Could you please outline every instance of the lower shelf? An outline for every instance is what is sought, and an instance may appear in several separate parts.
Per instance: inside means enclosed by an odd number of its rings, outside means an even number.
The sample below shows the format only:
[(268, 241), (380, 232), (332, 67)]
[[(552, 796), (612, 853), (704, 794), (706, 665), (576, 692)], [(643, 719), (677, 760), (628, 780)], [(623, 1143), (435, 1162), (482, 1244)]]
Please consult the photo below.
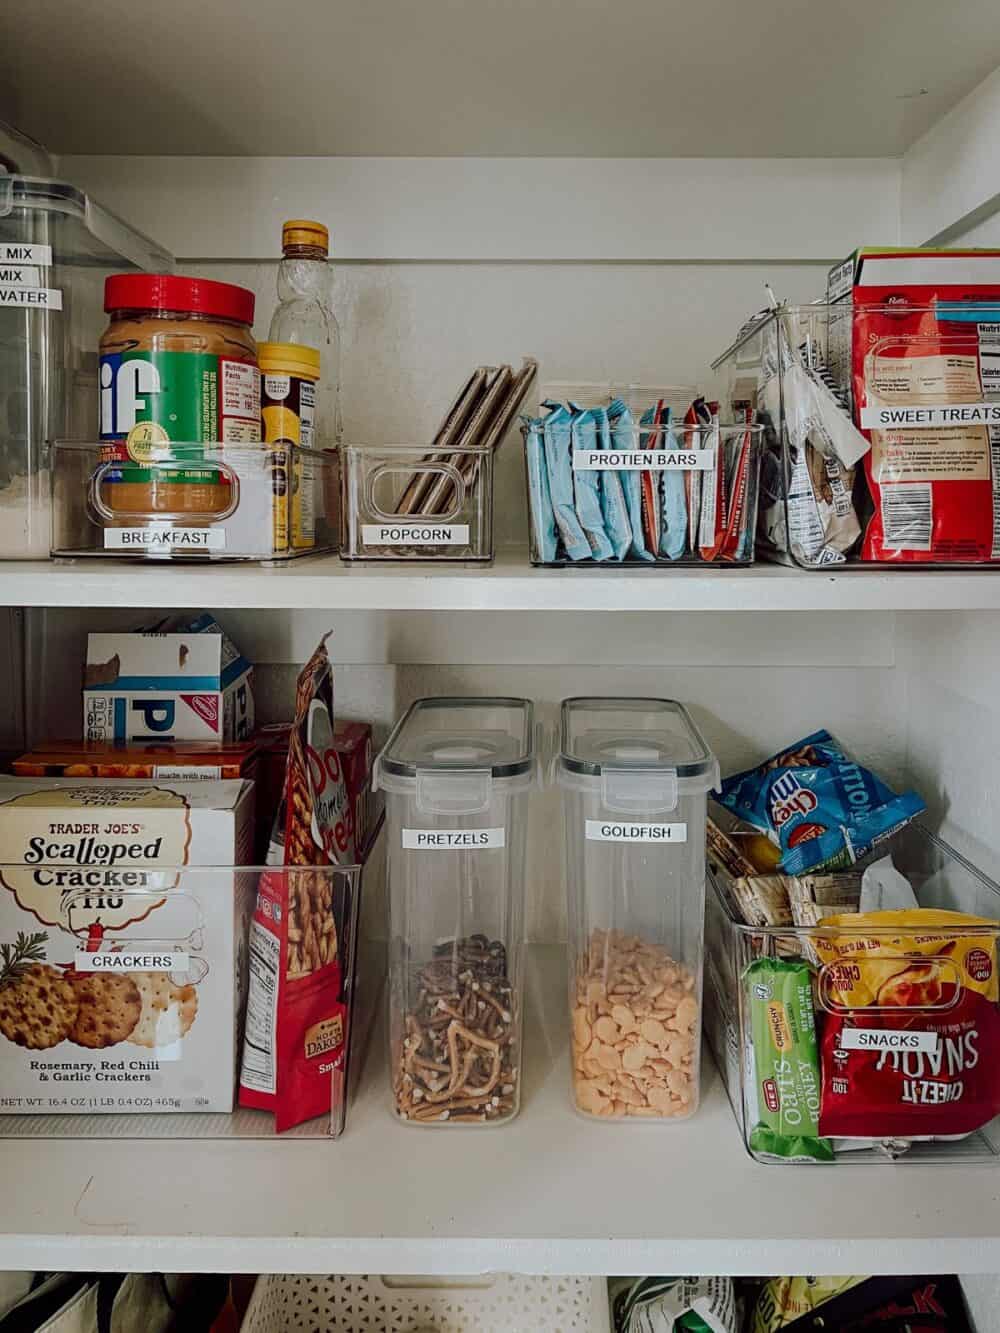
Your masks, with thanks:
[(389, 1115), (382, 1050), (374, 1049), (341, 1140), (22, 1140), (1, 1142), (4, 1187), (0, 1195), (1, 1268), (318, 1273), (463, 1274), (496, 1271), (563, 1274), (1000, 1272), (1000, 1168), (943, 1165), (841, 1169), (758, 1166), (745, 1154), (720, 1081), (708, 1061), (703, 1104), (696, 1117), (675, 1126), (589, 1124), (570, 1110), (564, 952), (556, 946), (532, 948), (527, 980), (525, 1087), (521, 1115), (501, 1129), (424, 1130), (400, 1126)]

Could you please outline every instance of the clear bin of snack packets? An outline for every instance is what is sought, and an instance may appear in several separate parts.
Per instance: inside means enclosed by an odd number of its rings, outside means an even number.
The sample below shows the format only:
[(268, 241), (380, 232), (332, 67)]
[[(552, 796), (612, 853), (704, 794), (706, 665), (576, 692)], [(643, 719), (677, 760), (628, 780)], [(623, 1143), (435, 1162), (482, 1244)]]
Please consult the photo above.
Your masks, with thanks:
[[(888, 844), (889, 852), (843, 873), (787, 878), (782, 904), (772, 903), (756, 924), (747, 924), (738, 886), (710, 843), (706, 931), (706, 1030), (747, 1149), (759, 1162), (861, 1164), (996, 1161), (1000, 1155), (1000, 1013), (997, 986), (997, 953), (1000, 930), (1000, 887), (920, 823), (911, 823)], [(726, 828), (726, 813), (713, 804), (711, 817)], [(765, 876), (763, 892), (778, 887)], [(784, 924), (760, 925), (765, 916)]]
[(574, 1104), (581, 1113), (608, 1121), (675, 1120), (690, 1116), (698, 1106), (707, 792), (718, 782), (718, 763), (682, 705), (666, 699), (574, 698), (562, 703), (561, 740), (555, 775), (563, 793), (570, 952), (569, 992)]
[(170, 271), (174, 261), (169, 254), (67, 182), (0, 173), (0, 559), (48, 558), (50, 543), (50, 441), (62, 437), (88, 438), (97, 431), (98, 376), (97, 345), (103, 323), (102, 296), (105, 276), (121, 269)]
[(543, 416), (523, 419), (531, 563), (561, 567), (625, 564), (633, 567), (738, 566), (753, 563), (762, 429), (748, 421), (737, 426), (719, 424), (718, 405), (699, 398), (677, 401), (677, 389), (625, 388), (562, 385), (566, 402), (547, 399)]
[(376, 446), (348, 445), (342, 447), (342, 486), (343, 540), (340, 553), (345, 560), (428, 560), (490, 562), (493, 558), (493, 448), (443, 448), (434, 453), (408, 445)]
[(532, 704), (517, 698), (431, 698), (417, 701), (397, 726), (376, 761), (375, 786), (386, 791), (389, 945), (389, 1050), (392, 1105), (398, 1119), (417, 1125), (499, 1125), (518, 1112), (521, 1088), (524, 872), (528, 792), (537, 780)]
[(52, 555), (67, 558), (98, 555), (146, 559), (187, 559), (281, 561), (317, 552), (336, 551), (339, 541), (339, 454), (283, 442), (254, 444), (161, 442), (128, 444), (125, 459), (118, 444), (58, 441), (53, 448)]
[[(241, 781), (160, 782), (31, 778), (0, 780), (0, 1053), (0, 1137), (127, 1138), (257, 1138), (275, 1134), (275, 1116), (238, 1105), (237, 1081), (255, 1078), (265, 1087), (304, 1076), (272, 1011), (246, 1006), (251, 972), (260, 974), (275, 997), (284, 985), (310, 986), (280, 930), (263, 944), (250, 925), (261, 895), (299, 906), (325, 951), (316, 968), (322, 991), (312, 999), (325, 1008), (311, 1028), (321, 1105), (312, 1117), (288, 1132), (291, 1137), (326, 1137), (343, 1131), (349, 1095), (361, 1066), (383, 974), (377, 953), (358, 957), (364, 864), (336, 867), (252, 867), (238, 863), (253, 837), (254, 784)], [(362, 857), (376, 881), (381, 844), (376, 833)]]
[(893, 299), (880, 287), (858, 289), (870, 302), (782, 306), (758, 316), (714, 365), (723, 420), (741, 420), (748, 414), (764, 428), (757, 535), (760, 554), (807, 569), (873, 565), (893, 569), (912, 567), (988, 567), (1000, 563), (1000, 476), (995, 439), (1000, 431), (1000, 409), (992, 368), (1000, 301), (999, 285), (993, 301), (929, 299), (934, 289), (919, 286), (920, 300)]

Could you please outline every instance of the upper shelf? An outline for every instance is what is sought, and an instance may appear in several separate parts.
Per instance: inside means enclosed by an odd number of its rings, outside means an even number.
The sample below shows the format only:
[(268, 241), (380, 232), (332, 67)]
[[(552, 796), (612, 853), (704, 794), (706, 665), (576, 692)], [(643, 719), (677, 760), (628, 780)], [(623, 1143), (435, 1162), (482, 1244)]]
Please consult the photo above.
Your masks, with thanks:
[(692, 1120), (674, 1125), (607, 1126), (576, 1117), (569, 1104), (564, 952), (558, 947), (533, 947), (526, 979), (525, 1097), (521, 1114), (511, 1125), (481, 1133), (400, 1127), (389, 1114), (384, 1060), (371, 1060), (342, 1141), (57, 1141), (41, 1137), (3, 1144), (5, 1188), (0, 1193), (1, 1264), (6, 1268), (120, 1270), (464, 1274), (497, 1271), (548, 1273), (1000, 1272), (1000, 1170), (974, 1166), (797, 1167), (756, 1165), (745, 1152), (720, 1081), (708, 1064), (703, 1105)]
[(521, 552), (505, 551), (492, 566), (402, 563), (344, 565), (337, 557), (309, 557), (269, 569), (250, 563), (176, 567), (98, 559), (73, 562), (0, 562), (0, 605), (19, 607), (104, 607), (320, 610), (495, 611), (867, 611), (1000, 610), (1000, 573), (991, 570), (935, 571), (853, 569), (838, 573), (807, 572), (766, 563), (746, 570), (532, 569)]

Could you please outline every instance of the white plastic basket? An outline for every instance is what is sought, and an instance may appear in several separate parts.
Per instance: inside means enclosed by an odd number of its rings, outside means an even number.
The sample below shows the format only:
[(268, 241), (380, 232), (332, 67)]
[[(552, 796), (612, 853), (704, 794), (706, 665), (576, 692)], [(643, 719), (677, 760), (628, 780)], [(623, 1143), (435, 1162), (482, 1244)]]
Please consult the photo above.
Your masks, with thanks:
[(482, 1278), (418, 1277), (264, 1275), (258, 1278), (242, 1327), (242, 1333), (281, 1333), (300, 1329), (313, 1333), (497, 1333), (611, 1333), (606, 1279), (598, 1277), (537, 1277), (498, 1274)]

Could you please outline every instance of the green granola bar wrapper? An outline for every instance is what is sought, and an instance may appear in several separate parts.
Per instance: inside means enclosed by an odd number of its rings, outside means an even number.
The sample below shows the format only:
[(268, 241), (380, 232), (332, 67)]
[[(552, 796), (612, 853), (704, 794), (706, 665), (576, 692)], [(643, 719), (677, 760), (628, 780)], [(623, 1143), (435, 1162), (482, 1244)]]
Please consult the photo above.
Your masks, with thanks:
[(812, 969), (807, 962), (775, 958), (760, 958), (749, 965), (744, 973), (753, 1051), (753, 1092), (756, 1103), (756, 1120), (750, 1132), (750, 1148), (755, 1154), (783, 1161), (833, 1162), (832, 1143), (818, 1134), (821, 1080), (813, 1004)]

